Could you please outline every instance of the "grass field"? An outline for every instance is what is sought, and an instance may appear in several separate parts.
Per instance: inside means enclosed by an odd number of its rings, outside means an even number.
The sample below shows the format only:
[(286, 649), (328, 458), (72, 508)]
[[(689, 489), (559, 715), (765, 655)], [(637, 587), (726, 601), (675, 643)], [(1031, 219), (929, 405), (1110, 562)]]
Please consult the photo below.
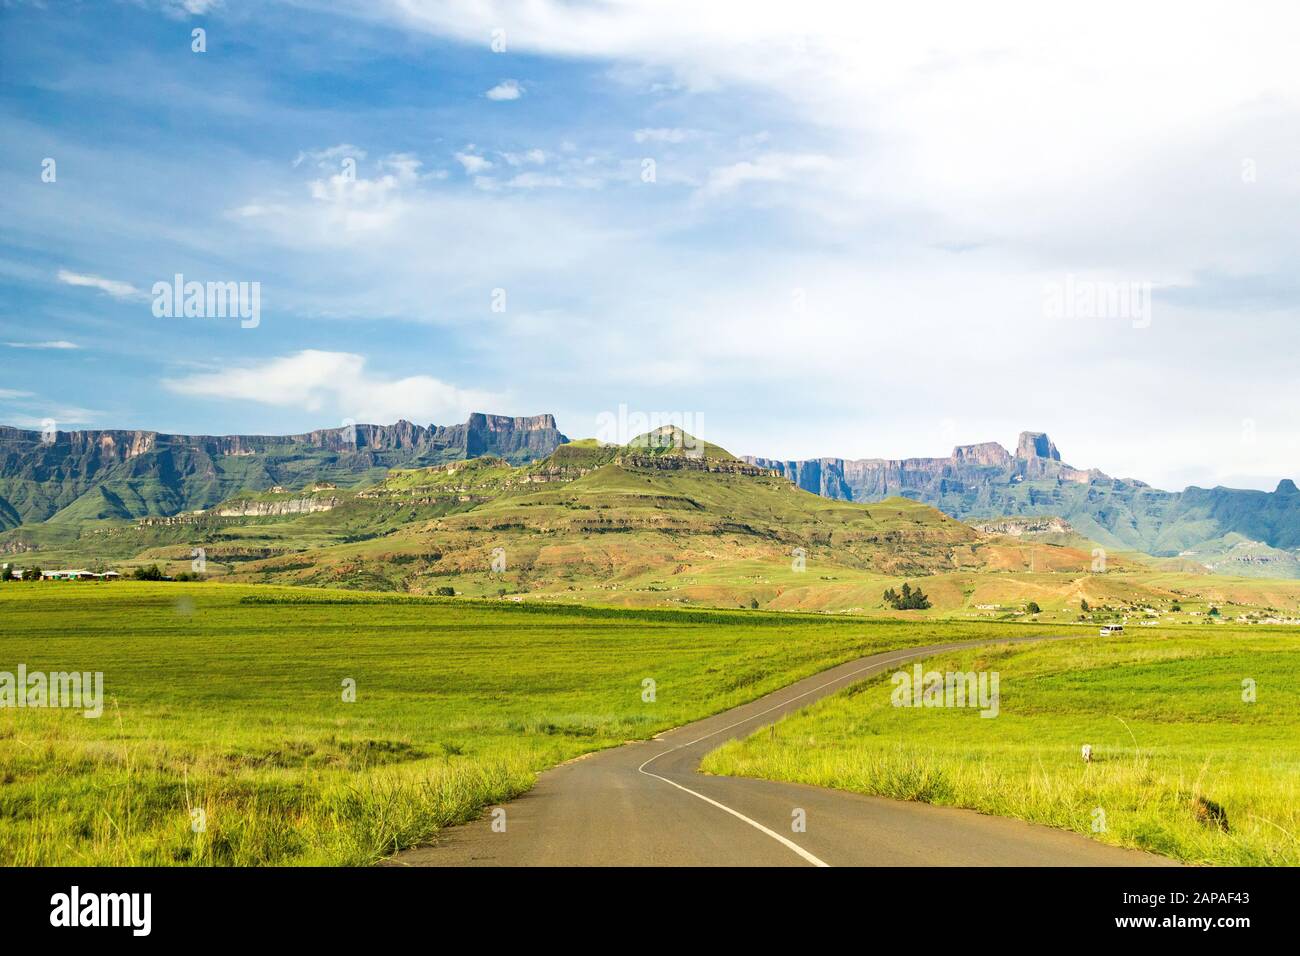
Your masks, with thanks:
[[(957, 638), (1029, 633), (1027, 626), (921, 624), (744, 612), (631, 611), (402, 598), (325, 590), (215, 584), (80, 583), (0, 584), (0, 671), (103, 671), (105, 704), (99, 720), (71, 710), (0, 708), (0, 861), (6, 864), (367, 864), (529, 788), (536, 772), (585, 752), (635, 739), (729, 707), (846, 659), (889, 648)], [(355, 680), (356, 702), (343, 701), (344, 679)], [(654, 703), (641, 699), (646, 678), (656, 681)]]
[[(890, 700), (894, 687), (888, 675), (825, 700), (746, 740), (725, 745), (707, 757), (702, 768), (712, 773), (762, 777), (973, 809), (1078, 831), (1109, 843), (1151, 850), (1193, 863), (1243, 865), (1300, 865), (1300, 636), (1280, 629), (1215, 627), (1129, 634), (1125, 637), (964, 651), (927, 660), (925, 671), (997, 671), (1000, 677), (1000, 714), (988, 720), (973, 709), (895, 707)], [(1216, 803), (1226, 812), (1226, 830), (1196, 807), (1198, 798)], [(1257, 701), (1243, 701), (1243, 680), (1255, 680)], [(1093, 762), (1082, 761), (1081, 747), (1093, 747)]]

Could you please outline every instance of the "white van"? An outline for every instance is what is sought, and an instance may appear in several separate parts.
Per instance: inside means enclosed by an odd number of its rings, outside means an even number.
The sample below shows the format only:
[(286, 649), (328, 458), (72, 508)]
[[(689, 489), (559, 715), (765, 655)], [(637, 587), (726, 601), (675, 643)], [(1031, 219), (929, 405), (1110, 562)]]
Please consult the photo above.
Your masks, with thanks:
[(1113, 624), (1111, 625), (1106, 625), (1101, 627), (1099, 632), (1100, 636), (1104, 637), (1123, 632), (1125, 627), (1121, 624)]

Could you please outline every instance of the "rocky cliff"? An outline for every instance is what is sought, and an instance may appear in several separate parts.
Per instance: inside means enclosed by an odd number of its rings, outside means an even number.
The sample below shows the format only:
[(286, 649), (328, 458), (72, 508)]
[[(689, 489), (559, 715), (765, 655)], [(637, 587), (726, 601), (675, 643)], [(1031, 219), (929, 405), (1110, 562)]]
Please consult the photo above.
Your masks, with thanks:
[(1190, 487), (1181, 492), (1160, 491), (1133, 479), (1115, 479), (1096, 469), (1079, 469), (1063, 462), (1059, 449), (1046, 433), (1026, 431), (1020, 434), (1014, 454), (995, 442), (957, 446), (948, 457), (889, 460), (822, 458), (794, 462), (748, 457), (749, 463), (777, 470), (801, 488), (831, 498), (868, 502), (899, 495), (928, 503), (961, 520), (1021, 515), (1058, 516), (1069, 522), (1077, 532), (1107, 547), (1132, 549), (1158, 555), (1175, 555), (1189, 548), (1204, 548), (1230, 534), (1240, 534), (1278, 549), (1300, 549), (1300, 493), (1291, 479), (1283, 480), (1273, 493), (1225, 488), (1205, 489)]
[(333, 496), (297, 495), (277, 500), (268, 500), (246, 499), (228, 502), (218, 507), (213, 513), (220, 517), (259, 517), (314, 513), (331, 510), (338, 505), (339, 499)]
[(1015, 456), (996, 442), (959, 446), (946, 458), (915, 458), (898, 460), (821, 458), (804, 461), (777, 461), (763, 458), (745, 457), (749, 463), (779, 471), (799, 487), (832, 498), (852, 500), (876, 500), (895, 494), (926, 500), (994, 482), (1045, 478), (1082, 483), (1105, 476), (1100, 473), (1076, 469), (1062, 463), (1059, 451), (1047, 435), (1039, 432), (1025, 432), (1020, 435)]
[(544, 457), (568, 439), (558, 431), (553, 416), (512, 417), (474, 413), (464, 424), (420, 426), (404, 420), (391, 425), (360, 424), (285, 436), (245, 435), (178, 435), (149, 431), (101, 430), (43, 433), (0, 426), (0, 531), (22, 523), (172, 515), (212, 507), (242, 492), (262, 491), (280, 485), (299, 489), (315, 481), (328, 481), (346, 488), (383, 475), (389, 468), (426, 466), (493, 453), (516, 465)]

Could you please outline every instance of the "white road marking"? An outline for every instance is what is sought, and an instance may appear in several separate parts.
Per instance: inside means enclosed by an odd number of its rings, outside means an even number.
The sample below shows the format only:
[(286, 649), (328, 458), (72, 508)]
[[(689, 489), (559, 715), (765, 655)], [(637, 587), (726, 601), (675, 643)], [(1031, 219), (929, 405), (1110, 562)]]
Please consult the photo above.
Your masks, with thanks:
[(791, 840), (737, 811), (717, 801), (668, 779), (645, 770), (643, 764), (639, 771), (646, 775), (662, 781), (702, 800), (736, 817), (786, 846), (815, 867), (829, 867), (830, 865), (798, 845)]
[[(662, 776), (644, 769), (652, 762), (668, 754), (695, 744), (758, 718), (826, 688), (868, 671), (879, 670), (890, 664), (948, 650), (1004, 642), (999, 640), (966, 642), (912, 649), (900, 653), (893, 657), (878, 661), (833, 679), (754, 714), (688, 742), (670, 748), (649, 758), (638, 767), (638, 772), (668, 784), (732, 815), (779, 842), (816, 867), (831, 867), (827, 863), (789, 839), (734, 809)], [(1016, 642), (1043, 639), (1037, 637), (1010, 640)]]

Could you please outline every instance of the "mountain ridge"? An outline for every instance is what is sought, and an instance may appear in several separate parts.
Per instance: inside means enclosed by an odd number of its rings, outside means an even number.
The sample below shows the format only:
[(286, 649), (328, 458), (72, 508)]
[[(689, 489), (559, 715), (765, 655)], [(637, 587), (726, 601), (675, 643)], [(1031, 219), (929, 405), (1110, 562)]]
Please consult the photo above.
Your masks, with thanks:
[(1235, 533), (1274, 549), (1300, 549), (1300, 493), (1291, 479), (1283, 479), (1274, 492), (1219, 487), (1208, 490), (1191, 485), (1180, 492), (1162, 491), (1136, 479), (1111, 477), (1097, 468), (1079, 469), (1064, 462), (1057, 446), (1045, 432), (1021, 432), (1014, 454), (995, 441), (958, 446), (945, 458), (871, 459), (826, 458), (786, 461), (746, 455), (743, 460), (779, 471), (799, 487), (829, 498), (867, 502), (898, 495), (927, 503), (960, 520), (987, 519), (1009, 516), (1056, 516), (1068, 521), (1081, 533), (1109, 548), (1138, 550), (1160, 557), (1202, 551), (1212, 554), (1233, 544), (1225, 536)]
[(402, 419), (391, 425), (353, 424), (290, 435), (183, 435), (150, 430), (117, 429), (41, 432), (0, 425), (0, 530), (35, 522), (176, 515), (184, 511), (209, 508), (236, 492), (326, 480), (349, 486), (382, 477), (389, 468), (433, 464), (494, 453), (516, 464), (544, 457), (569, 439), (558, 431), (553, 414), (513, 417), (475, 412), (463, 424), (422, 426)]

